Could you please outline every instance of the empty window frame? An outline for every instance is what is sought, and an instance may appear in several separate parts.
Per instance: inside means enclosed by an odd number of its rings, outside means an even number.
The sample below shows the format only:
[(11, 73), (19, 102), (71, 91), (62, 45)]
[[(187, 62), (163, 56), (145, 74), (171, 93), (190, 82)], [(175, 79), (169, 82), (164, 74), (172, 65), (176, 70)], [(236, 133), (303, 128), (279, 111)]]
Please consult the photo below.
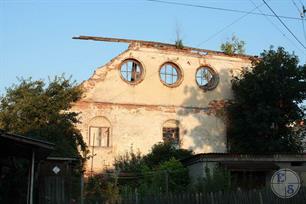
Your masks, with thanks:
[(142, 78), (143, 74), (143, 68), (141, 64), (136, 60), (132, 59), (128, 59), (124, 61), (123, 62), (121, 65), (121, 70), (120, 68), (121, 76), (124, 81), (129, 82), (127, 83), (134, 84), (140, 82)]
[(215, 88), (217, 86), (219, 79), (218, 75), (212, 68), (208, 67), (201, 67), (197, 69), (196, 76), (196, 82), (200, 88), (201, 88), (204, 90), (211, 90)]
[(168, 142), (173, 144), (175, 145), (179, 145), (179, 128), (177, 127), (163, 127), (163, 140), (164, 142)]
[(179, 70), (178, 66), (172, 63), (165, 63), (160, 69), (160, 78), (163, 83), (164, 84), (168, 86), (177, 86), (182, 78), (180, 68)]
[(93, 126), (89, 128), (89, 146), (102, 147), (110, 147), (110, 128), (108, 127), (93, 127)]
[(179, 121), (170, 119), (172, 120), (170, 120), (166, 121), (163, 125), (163, 130), (162, 128), (163, 134), (163, 140), (164, 142), (168, 142), (172, 144), (177, 147), (179, 147), (180, 141), (180, 134)]

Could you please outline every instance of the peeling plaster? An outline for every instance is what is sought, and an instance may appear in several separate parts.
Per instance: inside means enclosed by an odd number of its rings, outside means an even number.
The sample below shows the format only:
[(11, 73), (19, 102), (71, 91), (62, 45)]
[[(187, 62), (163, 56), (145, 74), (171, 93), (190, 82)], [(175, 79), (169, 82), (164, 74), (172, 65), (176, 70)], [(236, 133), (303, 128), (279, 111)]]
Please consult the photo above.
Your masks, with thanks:
[[(251, 66), (250, 58), (245, 56), (228, 56), (220, 54), (207, 53), (204, 55), (178, 49), (154, 47), (137, 43), (131, 43), (128, 49), (113, 59), (105, 65), (98, 68), (90, 79), (82, 83), (85, 92), (81, 100), (73, 105), (72, 110), (80, 113), (80, 122), (78, 126), (86, 142), (88, 141), (88, 124), (91, 119), (98, 116), (107, 118), (111, 125), (111, 133), (112, 147), (96, 148), (93, 168), (95, 172), (102, 171), (106, 166), (111, 168), (115, 157), (129, 150), (132, 145), (135, 151), (139, 150), (142, 154), (146, 154), (155, 143), (162, 141), (162, 125), (166, 121), (171, 119), (178, 120), (181, 128), (180, 132), (181, 148), (192, 149), (195, 153), (218, 152), (226, 152), (226, 128), (223, 120), (218, 114), (232, 98), (231, 84), (232, 74), (231, 70), (237, 70)], [(143, 81), (135, 85), (128, 84), (121, 79), (119, 70), (121, 62), (128, 58), (134, 58), (141, 62), (146, 72)], [(161, 83), (158, 72), (161, 65), (168, 61), (173, 61), (181, 68), (184, 75), (182, 82), (179, 86), (171, 88), (165, 86)], [(196, 85), (195, 77), (196, 69), (205, 64), (209, 64), (219, 74), (220, 80), (218, 86), (210, 91), (204, 91)], [(90, 160), (85, 167), (90, 171)]]

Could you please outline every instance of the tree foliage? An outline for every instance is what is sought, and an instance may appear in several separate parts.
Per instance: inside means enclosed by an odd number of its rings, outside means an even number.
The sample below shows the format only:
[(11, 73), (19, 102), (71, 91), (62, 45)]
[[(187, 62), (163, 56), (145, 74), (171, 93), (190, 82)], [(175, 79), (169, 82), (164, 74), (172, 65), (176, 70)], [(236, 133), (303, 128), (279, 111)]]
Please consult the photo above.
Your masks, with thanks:
[(55, 150), (52, 154), (56, 156), (76, 157), (80, 156), (78, 149), (85, 154), (86, 152), (86, 146), (79, 131), (75, 126), (79, 121), (77, 120), (78, 113), (72, 112), (69, 111), (73, 102), (76, 102), (81, 96), (82, 92), (79, 86), (77, 86), (70, 79), (66, 79), (63, 75), (50, 80), (48, 84), (41, 80), (21, 79), (19, 85), (14, 85), (6, 90), (6, 94), (1, 98), (0, 107), (0, 128), (1, 128), (8, 132), (46, 140), (56, 144)]
[[(167, 187), (169, 191), (174, 192), (183, 191), (189, 183), (189, 178), (187, 169), (182, 164), (179, 160), (192, 155), (192, 152), (188, 150), (175, 148), (172, 143), (158, 143), (153, 146), (151, 150), (147, 155), (143, 156), (138, 152), (136, 154), (132, 149), (124, 155), (117, 158), (114, 165), (117, 171), (121, 171), (121, 175), (129, 175), (129, 177), (119, 177), (119, 185), (123, 191), (127, 191), (134, 192), (136, 188), (141, 194), (151, 194), (165, 192)], [(168, 182), (168, 185), (165, 183)]]
[(114, 175), (108, 174), (110, 175), (98, 174), (96, 175), (88, 178), (88, 179), (85, 186), (84, 193), (86, 203), (91, 204), (102, 203), (113, 204), (120, 203), (120, 197), (118, 185), (117, 186), (118, 177), (117, 173), (112, 174)]
[(143, 158), (140, 152), (135, 153), (132, 147), (131, 148), (129, 152), (125, 152), (125, 154), (121, 155), (120, 155), (116, 158), (115, 159), (114, 165), (115, 169), (126, 172), (139, 172), (144, 164)]
[(224, 168), (217, 166), (211, 169), (206, 166), (205, 169), (205, 177), (201, 178), (198, 179), (196, 184), (195, 187), (195, 191), (200, 192), (211, 192), (226, 191), (234, 189), (236, 186), (232, 182), (231, 175), (229, 171)]
[(285, 51), (282, 47), (275, 50), (271, 49), (263, 52), (260, 60), (254, 60), (252, 69), (244, 71), (240, 77), (235, 77), (232, 82), (232, 87), (234, 95), (234, 100), (232, 104), (228, 106), (228, 140), (231, 152), (254, 153), (299, 152), (302, 150), (301, 141), (303, 135), (298, 130), (297, 126), (303, 119), (304, 113), (300, 105), (306, 98), (306, 65), (302, 66), (298, 65), (298, 57)]
[(145, 163), (150, 167), (153, 168), (160, 165), (160, 164), (173, 158), (178, 160), (183, 159), (189, 157), (193, 154), (191, 150), (183, 149), (179, 149), (174, 146), (171, 142), (161, 143), (161, 142), (154, 145), (151, 150), (144, 158)]
[(231, 55), (232, 54), (244, 54), (245, 52), (245, 42), (241, 40), (240, 40), (234, 35), (232, 35), (231, 39), (227, 41), (226, 42), (221, 44), (221, 51), (222, 51), (227, 54)]
[(160, 171), (166, 173), (168, 178), (168, 185), (169, 191), (174, 192), (183, 192), (186, 190), (186, 186), (189, 184), (189, 180), (188, 171), (183, 165), (180, 161), (174, 158), (171, 158), (171, 159), (162, 163), (161, 164), (159, 168)]
[(140, 152), (139, 151), (135, 153), (132, 147), (129, 152), (127, 152), (123, 155), (119, 155), (115, 160), (115, 161), (114, 165), (116, 169), (123, 171), (130, 172), (139, 172), (144, 164), (145, 165), (146, 165), (150, 168), (154, 168), (159, 167), (162, 163), (170, 160), (173, 158), (178, 160), (183, 159), (189, 157), (193, 155), (192, 151), (185, 149), (179, 149), (174, 146), (171, 142), (160, 142), (158, 143), (153, 145), (150, 152), (146, 155), (142, 156)]

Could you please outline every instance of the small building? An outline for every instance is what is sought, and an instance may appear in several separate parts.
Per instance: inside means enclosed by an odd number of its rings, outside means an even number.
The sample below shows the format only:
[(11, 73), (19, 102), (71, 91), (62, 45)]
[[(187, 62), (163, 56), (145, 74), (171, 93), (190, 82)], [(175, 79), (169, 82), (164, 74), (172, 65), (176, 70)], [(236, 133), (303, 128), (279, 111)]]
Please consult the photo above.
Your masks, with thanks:
[(273, 173), (279, 169), (284, 168), (288, 168), (298, 173), (303, 185), (306, 186), (306, 154), (269, 154), (265, 155), (259, 154), (243, 154), (221, 153), (208, 153), (206, 154), (198, 154), (188, 158), (182, 160), (183, 164), (189, 169), (189, 174), (191, 178), (193, 183), (197, 182), (199, 178), (202, 178), (206, 176), (206, 169), (215, 170), (213, 169), (217, 167), (221, 167), (229, 171), (231, 175), (232, 179), (234, 179), (238, 186), (242, 188), (258, 188), (270, 185), (270, 181)]
[(33, 204), (38, 190), (35, 180), (37, 176), (37, 164), (44, 159), (52, 152), (54, 148), (54, 144), (44, 141), (18, 135), (14, 134), (9, 134), (0, 129), (0, 203), (24, 204), (23, 203)]
[(38, 189), (37, 203), (54, 203), (58, 204), (77, 203), (81, 203), (82, 195), (81, 189), (82, 181), (81, 175), (77, 175), (75, 171), (79, 174), (80, 163), (79, 158), (55, 157), (48, 156), (45, 160), (41, 161), (39, 165), (37, 186), (39, 190)]
[(54, 203), (58, 204), (75, 203), (81, 199), (81, 176), (73, 176), (73, 171), (80, 166), (79, 158), (74, 158), (52, 157), (50, 156), (54, 149), (54, 144), (41, 140), (34, 139), (30, 137), (26, 137), (14, 134), (10, 134), (0, 130), (0, 203), (20, 204), (47, 203)]

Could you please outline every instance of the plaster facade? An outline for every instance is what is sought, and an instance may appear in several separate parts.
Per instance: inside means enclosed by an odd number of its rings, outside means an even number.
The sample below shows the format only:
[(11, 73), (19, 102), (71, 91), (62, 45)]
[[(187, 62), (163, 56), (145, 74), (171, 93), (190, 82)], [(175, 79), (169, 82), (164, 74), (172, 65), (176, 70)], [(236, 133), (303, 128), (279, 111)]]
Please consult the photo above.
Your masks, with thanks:
[[(179, 125), (180, 147), (190, 149), (197, 153), (220, 152), (226, 152), (226, 138), (225, 125), (222, 119), (222, 109), (227, 100), (232, 99), (231, 84), (232, 75), (239, 72), (242, 68), (250, 67), (251, 62), (248, 56), (230, 56), (223, 54), (201, 53), (172, 48), (150, 46), (139, 43), (131, 43), (128, 49), (103, 66), (98, 68), (90, 79), (83, 83), (84, 95), (81, 100), (74, 104), (72, 110), (80, 113), (80, 123), (78, 127), (81, 131), (85, 141), (89, 144), (89, 126), (110, 126), (110, 147), (89, 147), (89, 151), (94, 151), (93, 161), (87, 161), (87, 169), (96, 172), (100, 172), (106, 167), (111, 167), (115, 157), (128, 151), (132, 146), (134, 150), (146, 154), (154, 144), (163, 140), (163, 124), (169, 120), (177, 120)], [(143, 70), (143, 76), (138, 83), (130, 84), (122, 79), (120, 70), (122, 62), (127, 59), (134, 59), (141, 63)], [(195, 76), (197, 69), (202, 66), (209, 66), (218, 74), (219, 82), (215, 89), (205, 91), (197, 85)], [(165, 86), (161, 81), (159, 73), (160, 67), (166, 62), (171, 62), (178, 66), (182, 75), (179, 85), (172, 87)]]

